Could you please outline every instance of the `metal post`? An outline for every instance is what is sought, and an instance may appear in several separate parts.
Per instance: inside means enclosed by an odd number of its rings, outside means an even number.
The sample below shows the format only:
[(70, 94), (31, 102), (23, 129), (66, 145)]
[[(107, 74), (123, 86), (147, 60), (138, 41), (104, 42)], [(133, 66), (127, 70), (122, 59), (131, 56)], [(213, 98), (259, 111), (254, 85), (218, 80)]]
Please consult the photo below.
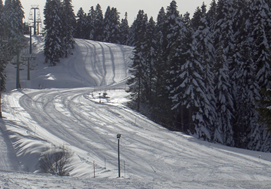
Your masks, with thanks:
[(120, 140), (121, 134), (117, 134), (118, 142), (118, 177), (122, 176), (121, 175), (120, 166)]
[(34, 8), (34, 35), (36, 35), (36, 8)]
[(30, 59), (28, 59), (28, 67), (27, 76), (27, 80), (30, 80)]
[(32, 53), (32, 26), (30, 26), (30, 48), (29, 51), (31, 55)]

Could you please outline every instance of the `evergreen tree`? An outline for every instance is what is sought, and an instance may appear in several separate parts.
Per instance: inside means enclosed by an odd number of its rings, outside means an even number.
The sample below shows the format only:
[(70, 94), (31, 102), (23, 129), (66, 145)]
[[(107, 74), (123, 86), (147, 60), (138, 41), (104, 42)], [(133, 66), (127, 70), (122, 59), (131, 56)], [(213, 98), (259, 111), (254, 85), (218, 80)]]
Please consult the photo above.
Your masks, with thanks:
[(271, 62), (270, 57), (271, 51), (270, 53), (271, 35), (271, 14), (270, 9), (268, 5), (265, 1), (266, 0), (256, 0), (254, 1), (250, 1), (250, 23), (252, 24), (252, 28), (251, 37), (253, 44), (253, 61), (254, 61), (257, 68), (256, 71), (257, 81), (260, 88), (271, 88), (270, 84), (271, 76), (270, 68)]
[(95, 27), (94, 22), (96, 17), (96, 13), (93, 6), (92, 6), (89, 11), (88, 16), (87, 22), (88, 22), (89, 38), (89, 39), (94, 40), (95, 31)]
[(163, 40), (164, 44), (163, 43), (164, 49), (164, 53), (163, 57), (165, 62), (167, 62), (167, 59), (170, 53), (170, 51), (172, 44), (176, 41), (178, 34), (179, 30), (180, 30), (178, 22), (179, 15), (179, 11), (177, 9), (177, 4), (175, 0), (173, 0), (167, 8), (166, 17), (164, 28), (165, 29), (164, 32), (165, 39)]
[(249, 30), (250, 26), (248, 19), (248, 4), (246, 0), (234, 0), (234, 18), (232, 26), (234, 34), (235, 42), (235, 49), (232, 57), (234, 64), (231, 65), (230, 69), (230, 73), (232, 81), (234, 85), (235, 90), (233, 98), (234, 100), (234, 117), (232, 118), (232, 122), (234, 134), (235, 146), (240, 147), (247, 147), (249, 136), (250, 128), (254, 127), (256, 122), (255, 117), (255, 107), (254, 100), (255, 96), (258, 96), (258, 87), (255, 82), (255, 76), (254, 74), (255, 70), (253, 65), (252, 56), (251, 46), (249, 40)]
[[(270, 56), (271, 52), (270, 51), (270, 30), (271, 26), (270, 17), (271, 17), (270, 13), (270, 9), (266, 1), (262, 0), (257, 0), (251, 1), (249, 3), (250, 18), (249, 18), (251, 26), (250, 31), (250, 42), (252, 46), (251, 50), (253, 53), (251, 57), (254, 64), (255, 70), (254, 74), (256, 75), (255, 81), (257, 85), (261, 88), (267, 89), (270, 88), (270, 65), (271, 61)], [(247, 146), (249, 149), (265, 151), (267, 150), (269, 151), (271, 146), (270, 141), (270, 134), (266, 132), (264, 126), (260, 124), (254, 124), (249, 127), (249, 142)], [(258, 116), (255, 116), (256, 121)], [(261, 96), (260, 98), (265, 98)], [(256, 97), (258, 100), (260, 99)]]
[(141, 102), (144, 101), (144, 97), (143, 100), (141, 98), (143, 97), (142, 92), (144, 93), (144, 83), (143, 85), (144, 70), (146, 63), (146, 57), (145, 52), (146, 54), (145, 32), (146, 34), (147, 16), (142, 9), (137, 13), (137, 17), (134, 23), (134, 27), (135, 25), (137, 30), (135, 30), (137, 38), (136, 44), (135, 46), (133, 59), (133, 63), (130, 70), (131, 76), (130, 80), (129, 78), (127, 82), (127, 83), (130, 87), (130, 92), (132, 92), (134, 100), (136, 100), (136, 108), (139, 112)]
[(155, 60), (153, 63), (153, 68), (154, 73), (153, 86), (152, 115), (152, 119), (162, 124), (162, 123), (168, 125), (169, 120), (171, 123), (170, 117), (167, 115), (170, 115), (170, 107), (169, 100), (166, 94), (165, 93), (166, 81), (165, 74), (165, 70), (167, 70), (166, 64), (164, 58), (164, 56), (166, 49), (164, 45), (164, 41), (166, 38), (165, 34), (166, 28), (165, 24), (167, 17), (166, 19), (166, 14), (164, 8), (162, 7), (159, 12), (159, 13), (157, 17), (157, 21), (155, 33), (155, 38), (154, 38), (156, 46), (154, 47), (155, 51)]
[(236, 85), (232, 82), (230, 72), (230, 68), (234, 63), (232, 58), (234, 50), (234, 34), (232, 26), (233, 22), (233, 13), (234, 13), (232, 0), (218, 0), (217, 17), (217, 21), (215, 27), (215, 34), (216, 54), (215, 71), (216, 75), (215, 84), (215, 91), (217, 102), (218, 126), (215, 131), (216, 139), (223, 144), (234, 146), (233, 131), (232, 120), (233, 116), (234, 108), (233, 96), (235, 96), (236, 91), (234, 87)]
[(111, 10), (109, 6), (108, 7), (105, 14), (104, 23), (104, 31), (103, 37), (104, 35), (104, 41), (112, 43), (120, 43), (120, 29), (119, 14), (116, 8), (111, 8)]
[(200, 63), (203, 68), (203, 75), (201, 75), (202, 81), (204, 84), (201, 89), (204, 94), (200, 94), (204, 96), (204, 101), (201, 101), (200, 109), (203, 109), (197, 114), (201, 114), (202, 118), (204, 122), (200, 125), (197, 125), (196, 129), (198, 133), (197, 135), (207, 139), (210, 141), (213, 140), (214, 131), (217, 123), (216, 106), (216, 101), (214, 91), (214, 66), (215, 54), (213, 34), (210, 29), (207, 22), (206, 17), (206, 12), (204, 9), (205, 5), (203, 4), (201, 13), (201, 17), (198, 23), (198, 27), (195, 31), (193, 36), (193, 40), (192, 44), (194, 53), (196, 52), (199, 55), (194, 58)]
[(101, 8), (101, 7), (98, 3), (95, 10), (95, 14), (94, 27), (95, 27), (94, 40), (101, 41), (104, 39), (104, 35), (102, 34), (104, 34), (103, 30), (104, 32), (104, 21), (103, 14)]
[(267, 89), (262, 89), (262, 93), (264, 94), (265, 98), (261, 100), (258, 101), (259, 107), (257, 110), (259, 113), (261, 120), (260, 118), (261, 123), (263, 123), (264, 124), (266, 128), (269, 133), (271, 132), (271, 93), (270, 89), (266, 90)]
[(121, 20), (120, 27), (120, 44), (125, 45), (127, 45), (127, 41), (129, 36), (129, 28), (127, 16), (127, 11), (125, 14), (125, 18)]
[(62, 44), (62, 36), (63, 30), (61, 16), (61, 2), (58, 0), (47, 0), (46, 3), (44, 11), (45, 21), (44, 21), (46, 33), (45, 40), (44, 53), (45, 57), (45, 61), (48, 62), (51, 66), (55, 66), (57, 62), (59, 62), (61, 57), (63, 57)]
[(88, 23), (87, 16), (83, 9), (82, 8), (81, 6), (79, 10), (77, 13), (76, 27), (75, 36), (77, 38), (88, 39), (90, 35), (88, 29)]
[(152, 107), (154, 103), (154, 96), (153, 92), (155, 88), (155, 63), (157, 55), (156, 46), (157, 48), (156, 33), (156, 24), (152, 16), (147, 24), (145, 36), (146, 48), (146, 64), (144, 70), (144, 76), (143, 80), (145, 92), (145, 95), (147, 103)]
[(64, 0), (63, 3), (63, 24), (63, 44), (63, 48), (65, 56), (66, 58), (69, 50), (69, 49), (73, 49), (75, 41), (74, 42), (73, 34), (75, 30), (76, 25), (76, 21), (73, 9), (71, 2), (71, 0)]
[(207, 21), (211, 30), (213, 30), (216, 22), (217, 12), (217, 5), (216, 0), (212, 0), (211, 4), (206, 16)]

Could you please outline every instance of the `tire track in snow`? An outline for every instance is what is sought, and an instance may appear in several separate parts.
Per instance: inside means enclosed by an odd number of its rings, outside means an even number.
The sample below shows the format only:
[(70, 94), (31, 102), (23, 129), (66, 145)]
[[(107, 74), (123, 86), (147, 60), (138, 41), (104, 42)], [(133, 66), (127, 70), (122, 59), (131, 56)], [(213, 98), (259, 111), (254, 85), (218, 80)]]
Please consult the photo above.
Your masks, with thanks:
[(107, 46), (109, 50), (111, 56), (112, 68), (111, 70), (109, 67), (110, 72), (112, 69), (112, 76), (113, 74), (112, 79), (112, 83), (109, 83), (109, 85), (111, 85), (115, 83), (115, 79), (114, 81), (115, 77), (115, 73), (116, 69), (115, 66), (115, 62), (114, 55), (110, 46), (105, 44), (105, 46)]

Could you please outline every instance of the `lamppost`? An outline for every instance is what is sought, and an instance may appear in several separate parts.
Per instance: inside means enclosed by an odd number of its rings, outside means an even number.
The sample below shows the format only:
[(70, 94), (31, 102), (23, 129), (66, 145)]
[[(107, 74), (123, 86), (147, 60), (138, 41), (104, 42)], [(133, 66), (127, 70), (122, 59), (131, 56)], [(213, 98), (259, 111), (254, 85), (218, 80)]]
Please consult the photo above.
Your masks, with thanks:
[(120, 178), (120, 140), (121, 134), (117, 134), (118, 144), (118, 174)]

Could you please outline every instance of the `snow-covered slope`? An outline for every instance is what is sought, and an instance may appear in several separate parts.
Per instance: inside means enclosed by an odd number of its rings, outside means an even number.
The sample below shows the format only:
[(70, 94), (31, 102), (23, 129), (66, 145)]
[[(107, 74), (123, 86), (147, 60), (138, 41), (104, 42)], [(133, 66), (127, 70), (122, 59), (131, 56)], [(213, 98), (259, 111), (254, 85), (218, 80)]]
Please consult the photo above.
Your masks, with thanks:
[[(128, 67), (131, 62), (130, 58), (132, 51), (132, 47), (77, 39), (76, 48), (68, 59), (63, 59), (57, 67), (49, 67), (43, 63), (44, 58), (42, 54), (43, 43), (41, 37), (35, 37), (35, 52), (37, 57), (34, 70), (31, 74), (31, 81), (26, 81), (26, 69), (21, 74), (21, 82), (22, 90), (13, 90), (15, 86), (14, 77), (15, 70), (10, 64), (7, 70), (8, 82), (8, 91), (2, 95), (3, 105), (3, 122), (1, 122), (2, 136), (7, 142), (0, 144), (2, 154), (12, 154), (7, 160), (0, 161), (0, 186), (14, 188), (121, 188), (270, 188), (271, 166), (271, 157), (269, 153), (261, 153), (227, 147), (201, 141), (189, 136), (167, 130), (128, 108), (124, 104), (128, 99), (125, 90), (125, 80), (128, 75)], [(34, 172), (37, 168), (37, 160), (41, 152), (55, 145), (63, 145), (73, 152), (73, 156), (71, 177), (60, 177), (41, 174), (26, 173), (22, 171)], [(121, 161), (121, 179), (118, 179), (117, 144), (116, 134), (122, 134), (120, 141)], [(107, 98), (100, 98), (103, 93), (107, 93)], [(93, 173), (95, 164), (95, 179)]]

